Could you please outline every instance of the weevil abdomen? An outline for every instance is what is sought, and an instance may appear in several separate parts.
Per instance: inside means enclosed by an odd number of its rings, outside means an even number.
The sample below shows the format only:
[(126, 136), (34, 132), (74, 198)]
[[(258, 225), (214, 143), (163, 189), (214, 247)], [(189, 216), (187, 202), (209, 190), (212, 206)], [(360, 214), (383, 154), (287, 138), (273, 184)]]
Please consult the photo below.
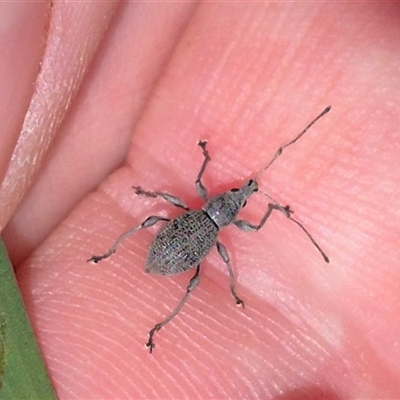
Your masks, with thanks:
[(218, 228), (215, 224), (205, 212), (201, 210), (189, 211), (182, 215), (168, 222), (155, 237), (151, 245), (148, 255), (146, 265), (146, 272), (161, 275), (172, 275), (181, 273), (199, 265), (204, 258), (210, 251), (217, 241)]

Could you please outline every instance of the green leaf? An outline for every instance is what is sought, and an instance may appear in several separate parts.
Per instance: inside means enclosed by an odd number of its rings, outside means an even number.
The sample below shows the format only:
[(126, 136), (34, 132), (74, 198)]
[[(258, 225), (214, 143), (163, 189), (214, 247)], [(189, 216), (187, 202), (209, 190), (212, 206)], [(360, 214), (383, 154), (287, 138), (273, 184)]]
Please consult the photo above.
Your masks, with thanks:
[(22, 400), (27, 399), (50, 400), (57, 399), (45, 366), (29, 321), (6, 250), (0, 238), (0, 400)]

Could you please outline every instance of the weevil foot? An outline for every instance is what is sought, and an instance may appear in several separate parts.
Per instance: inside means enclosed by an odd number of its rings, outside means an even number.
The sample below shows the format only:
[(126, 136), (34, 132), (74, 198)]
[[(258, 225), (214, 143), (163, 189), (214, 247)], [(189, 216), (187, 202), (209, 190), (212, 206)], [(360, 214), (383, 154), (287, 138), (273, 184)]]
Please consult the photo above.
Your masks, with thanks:
[(92, 257), (87, 260), (87, 262), (92, 262), (96, 264), (100, 261), (104, 259), (108, 258), (113, 254), (116, 252), (115, 248), (111, 248), (107, 253), (98, 256), (94, 255)]
[(103, 256), (93, 256), (86, 261), (88, 262), (92, 262), (96, 264), (104, 258)]
[(203, 148), (204, 149), (208, 142), (207, 140), (199, 140), (198, 145), (199, 146)]
[(245, 308), (245, 304), (244, 303), (240, 298), (236, 297), (235, 300), (237, 305), (239, 306), (239, 305), (243, 307), (244, 308)]
[(159, 324), (156, 324), (149, 332), (149, 338), (146, 344), (146, 346), (149, 350), (150, 354), (151, 354), (155, 346), (154, 342), (153, 341), (153, 337), (156, 332), (160, 330), (163, 325)]
[(140, 186), (132, 186), (132, 187), (137, 195), (143, 195), (147, 197), (157, 198), (157, 193), (153, 192), (146, 191)]
[(153, 349), (155, 346), (152, 340), (153, 339), (149, 339), (145, 346), (147, 347), (145, 348), (148, 348), (150, 354), (152, 354)]

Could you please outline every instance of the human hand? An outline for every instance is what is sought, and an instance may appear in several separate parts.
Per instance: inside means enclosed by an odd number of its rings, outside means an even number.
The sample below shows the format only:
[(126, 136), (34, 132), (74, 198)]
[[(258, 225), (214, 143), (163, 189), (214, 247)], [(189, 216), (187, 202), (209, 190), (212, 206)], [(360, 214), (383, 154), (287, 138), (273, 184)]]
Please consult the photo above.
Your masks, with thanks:
[[(396, 10), (395, 4), (225, 4), (221, 3), (177, 4), (124, 3), (117, 11), (109, 31), (102, 37), (101, 13), (111, 18), (114, 4), (97, 5), (97, 21), (87, 5), (54, 3), (54, 16), (66, 34), (59, 43), (66, 49), (86, 48), (83, 41), (97, 27), (88, 50), (97, 55), (80, 84), (79, 69), (66, 62), (56, 71), (65, 81), (72, 75), (77, 83), (69, 112), (59, 106), (72, 89), (61, 83), (58, 95), (52, 88), (55, 109), (35, 108), (35, 120), (44, 121), (56, 110), (62, 122), (37, 175), (32, 164), (12, 175), (23, 162), (12, 160), (8, 183), (32, 175), (30, 191), (8, 192), (7, 204), (17, 204), (22, 192), (26, 196), (4, 232), (26, 304), (59, 398), (172, 398), (197, 397), (290, 399), (295, 398), (395, 398), (400, 392), (397, 316), (399, 312), (399, 221), (395, 213), (399, 208), (398, 118), (397, 105), (399, 91)], [(227, 246), (237, 278), (237, 290), (247, 309), (236, 308), (230, 295), (226, 270), (215, 250), (202, 264), (201, 283), (179, 315), (155, 337), (156, 347), (152, 356), (143, 346), (154, 323), (161, 321), (179, 301), (193, 272), (170, 278), (150, 276), (144, 270), (146, 253), (154, 232), (143, 231), (128, 239), (113, 257), (94, 266), (84, 261), (93, 254), (105, 252), (118, 235), (153, 214), (178, 215), (179, 211), (155, 200), (136, 197), (131, 186), (172, 192), (193, 207), (201, 206), (193, 185), (202, 159), (196, 144), (199, 139), (208, 139), (212, 160), (203, 179), (212, 194), (234, 187), (264, 166), (278, 147), (293, 137), (329, 103), (333, 109), (298, 143), (287, 150), (260, 180), (260, 187), (292, 209), (295, 217), (307, 227), (332, 261), (327, 265), (298, 227), (277, 212), (258, 234), (245, 233), (232, 226), (221, 232), (221, 241)], [(251, 221), (258, 222), (266, 208), (265, 198), (253, 196), (242, 215)], [(73, 17), (79, 16), (80, 35), (68, 35)], [(27, 149), (29, 155), (41, 152), (41, 142)]]

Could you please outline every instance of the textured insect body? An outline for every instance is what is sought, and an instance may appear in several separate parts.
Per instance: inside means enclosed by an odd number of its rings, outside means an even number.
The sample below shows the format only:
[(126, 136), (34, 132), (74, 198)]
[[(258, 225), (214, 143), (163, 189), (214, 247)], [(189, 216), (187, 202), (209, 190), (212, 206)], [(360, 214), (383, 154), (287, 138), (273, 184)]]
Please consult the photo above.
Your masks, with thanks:
[(202, 210), (194, 211), (189, 211), (167, 223), (155, 237), (150, 247), (146, 264), (146, 271), (153, 274), (164, 275), (172, 275), (179, 274), (197, 266), (207, 255), (217, 242), (218, 233), (220, 229), (233, 223), (241, 209), (245, 204), (248, 197), (259, 189), (255, 180), (250, 180), (239, 189), (232, 189), (220, 195), (215, 196), (208, 200)]
[(204, 211), (199, 210), (197, 211), (189, 211), (168, 222), (155, 237), (151, 245), (148, 255), (146, 265), (146, 271), (153, 274), (164, 275), (170, 275), (179, 274), (197, 266), (216, 244), (218, 232), (218, 227)]
[(235, 286), (235, 278), (226, 247), (218, 239), (219, 230), (232, 224), (244, 231), (257, 231), (261, 229), (273, 211), (278, 210), (302, 229), (323, 257), (325, 261), (329, 262), (328, 258), (303, 225), (291, 216), (292, 212), (288, 206), (282, 206), (265, 193), (261, 192), (271, 200), (265, 213), (258, 224), (253, 224), (247, 221), (237, 219), (238, 213), (245, 205), (247, 200), (251, 195), (259, 190), (257, 180), (282, 153), (284, 149), (298, 141), (314, 123), (329, 111), (329, 106), (318, 116), (299, 134), (292, 140), (279, 148), (268, 164), (257, 174), (255, 179), (250, 179), (239, 188), (234, 188), (223, 193), (209, 198), (207, 191), (202, 182), (202, 178), (208, 163), (211, 159), (207, 150), (207, 141), (198, 141), (203, 153), (204, 160), (195, 182), (197, 194), (206, 202), (202, 210), (192, 210), (180, 199), (168, 193), (144, 191), (140, 186), (134, 187), (136, 194), (154, 198), (161, 197), (169, 203), (187, 211), (173, 220), (159, 216), (151, 216), (137, 226), (120, 236), (109, 250), (105, 254), (98, 256), (93, 256), (88, 260), (96, 263), (111, 256), (124, 239), (141, 229), (150, 227), (161, 221), (168, 221), (155, 237), (150, 247), (146, 264), (146, 272), (165, 276), (179, 274), (195, 267), (196, 271), (186, 289), (186, 293), (176, 307), (167, 318), (153, 327), (149, 332), (149, 338), (146, 344), (151, 353), (154, 347), (153, 336), (176, 316), (200, 281), (200, 264), (215, 245), (219, 254), (226, 265), (229, 273), (231, 294), (237, 304), (244, 306), (244, 302), (237, 296)]

